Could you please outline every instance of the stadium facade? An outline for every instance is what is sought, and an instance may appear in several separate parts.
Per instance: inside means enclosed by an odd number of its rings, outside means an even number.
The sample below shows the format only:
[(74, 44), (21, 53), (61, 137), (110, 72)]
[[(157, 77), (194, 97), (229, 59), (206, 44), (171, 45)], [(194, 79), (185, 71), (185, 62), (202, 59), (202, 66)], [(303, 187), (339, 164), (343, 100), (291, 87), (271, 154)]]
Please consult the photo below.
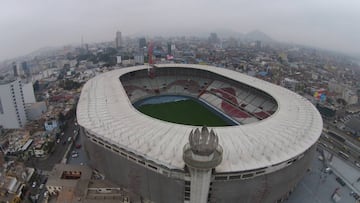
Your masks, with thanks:
[(152, 96), (171, 95), (182, 95), (199, 99), (236, 123), (232, 126), (210, 128), (217, 134), (222, 157), (220, 162), (211, 169), (206, 201), (211, 202), (283, 202), (291, 193), (310, 165), (315, 151), (315, 145), (322, 131), (322, 119), (315, 107), (303, 97), (282, 87), (227, 69), (200, 65), (178, 64), (162, 64), (150, 69), (146, 65), (120, 69), (102, 74), (90, 80), (84, 85), (77, 108), (77, 119), (85, 135), (85, 146), (92, 167), (98, 170), (111, 180), (148, 200), (161, 203), (192, 202), (194, 193), (190, 191), (195, 183), (191, 171), (193, 167), (188, 165), (185, 157), (189, 144), (189, 136), (197, 126), (183, 125), (159, 120), (143, 114), (136, 110), (133, 103)]

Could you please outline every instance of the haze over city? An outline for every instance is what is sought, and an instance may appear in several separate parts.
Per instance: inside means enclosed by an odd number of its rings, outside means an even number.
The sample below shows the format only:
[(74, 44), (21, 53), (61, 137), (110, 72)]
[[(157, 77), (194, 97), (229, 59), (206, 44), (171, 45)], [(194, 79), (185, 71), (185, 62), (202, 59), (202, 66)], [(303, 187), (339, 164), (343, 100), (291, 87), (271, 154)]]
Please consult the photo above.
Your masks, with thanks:
[(306, 0), (298, 2), (281, 0), (264, 3), (263, 1), (237, 1), (233, 0), (221, 1), (208, 1), (204, 0), (194, 1), (187, 0), (183, 1), (166, 1), (162, 0), (152, 1), (141, 0), (137, 1), (87, 1), (83, 0), (75, 1), (67, 0), (63, 1), (10, 1), (2, 2), (0, 9), (0, 24), (1, 28), (0, 45), (0, 60), (8, 59), (26, 54), (43, 47), (60, 46), (74, 43), (79, 44), (82, 36), (87, 43), (109, 41), (114, 39), (114, 33), (118, 30), (122, 31), (124, 36), (167, 36), (192, 35), (204, 36), (212, 32), (220, 31), (232, 33), (236, 37), (235, 33), (244, 33), (256, 30), (261, 30), (277, 41), (301, 44), (345, 53), (356, 56), (360, 55), (358, 35), (360, 31), (360, 27), (357, 22), (360, 17), (360, 2), (355, 0), (345, 2), (338, 0), (322, 0), (316, 1)]
[(358, 20), (360, 7), (359, 0), (310, 0), (295, 1), (281, 0), (267, 1), (251, 0), (181, 0), (170, 1), (160, 0), (95, 0), (27, 1), (13, 0), (0, 3), (0, 202), (23, 203), (200, 203), (214, 202), (219, 203), (237, 202), (248, 203), (341, 203), (360, 202), (360, 49)]

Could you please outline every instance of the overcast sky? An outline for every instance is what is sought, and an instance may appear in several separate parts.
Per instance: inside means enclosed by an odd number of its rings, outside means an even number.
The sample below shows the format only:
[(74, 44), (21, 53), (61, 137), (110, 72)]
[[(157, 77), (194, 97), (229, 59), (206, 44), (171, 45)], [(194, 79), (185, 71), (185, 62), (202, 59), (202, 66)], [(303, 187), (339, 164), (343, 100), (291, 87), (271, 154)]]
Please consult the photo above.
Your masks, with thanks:
[(187, 35), (216, 30), (230, 30), (243, 33), (255, 30), (261, 30), (276, 40), (314, 46), (349, 53), (360, 54), (360, 0), (263, 0), (166, 0), (61, 0), (57, 1), (41, 0), (0, 0), (0, 60), (23, 55), (40, 48), (50, 46), (58, 46), (81, 42), (82, 34), (86, 43), (114, 40), (116, 30), (120, 30), (125, 36), (138, 35)]

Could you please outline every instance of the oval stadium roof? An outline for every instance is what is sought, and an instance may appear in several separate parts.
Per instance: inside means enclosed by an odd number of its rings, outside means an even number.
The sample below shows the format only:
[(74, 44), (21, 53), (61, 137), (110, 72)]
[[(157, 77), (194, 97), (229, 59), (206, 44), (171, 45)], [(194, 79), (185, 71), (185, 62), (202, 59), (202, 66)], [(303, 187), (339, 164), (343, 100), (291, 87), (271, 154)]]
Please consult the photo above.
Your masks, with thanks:
[[(219, 137), (219, 143), (223, 149), (223, 161), (215, 168), (219, 172), (228, 172), (248, 170), (270, 166), (290, 159), (303, 153), (317, 141), (322, 131), (322, 120), (318, 111), (311, 103), (301, 96), (284, 88), (259, 79), (226, 69), (209, 66), (182, 64), (161, 64), (156, 67), (182, 67), (206, 70), (233, 79), (262, 90), (271, 95), (276, 101), (278, 105), (277, 111), (268, 118), (258, 122), (242, 125), (213, 128)], [(183, 169), (185, 164), (182, 158), (183, 147), (188, 141), (188, 137), (194, 126), (176, 124), (163, 121), (142, 114), (133, 107), (119, 79), (121, 75), (132, 71), (149, 68), (145, 65), (114, 70), (97, 76), (89, 80), (83, 87), (77, 109), (77, 119), (79, 124), (96, 136), (125, 149), (171, 169)]]

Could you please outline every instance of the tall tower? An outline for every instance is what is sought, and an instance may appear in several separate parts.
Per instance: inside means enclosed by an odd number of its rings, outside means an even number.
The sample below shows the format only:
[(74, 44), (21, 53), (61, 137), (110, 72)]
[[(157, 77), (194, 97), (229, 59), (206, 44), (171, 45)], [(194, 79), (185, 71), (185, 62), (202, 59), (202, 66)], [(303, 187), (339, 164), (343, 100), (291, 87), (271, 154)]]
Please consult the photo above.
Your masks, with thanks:
[(31, 72), (29, 67), (26, 61), (24, 61), (21, 63), (21, 67), (23, 72), (26, 77), (30, 77), (31, 76)]
[(149, 42), (148, 51), (148, 55), (149, 59), (148, 60), (149, 66), (153, 67), (154, 63), (153, 54), (154, 45), (152, 41)]
[(190, 203), (207, 203), (210, 185), (212, 169), (221, 163), (222, 159), (222, 155), (223, 151), (221, 146), (218, 143), (218, 138), (212, 129), (209, 133), (209, 131), (206, 127), (202, 127), (201, 131), (197, 128), (190, 132), (189, 141), (184, 147), (183, 154), (183, 159), (189, 169), (191, 178), (190, 195)]
[(167, 53), (168, 55), (172, 55), (172, 48), (171, 50), (172, 46), (171, 48), (172, 45), (169, 41), (167, 44)]
[(27, 121), (25, 110), (25, 103), (23, 90), (23, 86), (20, 79), (16, 79), (18, 80), (0, 82), (0, 125), (7, 129), (15, 129), (24, 127)]
[(13, 67), (13, 73), (15, 78), (17, 78), (19, 76), (16, 63), (14, 62), (12, 63)]
[(140, 38), (139, 41), (139, 48), (142, 49), (145, 47), (146, 47), (146, 39), (144, 38)]
[(116, 48), (120, 48), (122, 45), (122, 35), (120, 31), (117, 31), (116, 34), (115, 42), (115, 46)]

